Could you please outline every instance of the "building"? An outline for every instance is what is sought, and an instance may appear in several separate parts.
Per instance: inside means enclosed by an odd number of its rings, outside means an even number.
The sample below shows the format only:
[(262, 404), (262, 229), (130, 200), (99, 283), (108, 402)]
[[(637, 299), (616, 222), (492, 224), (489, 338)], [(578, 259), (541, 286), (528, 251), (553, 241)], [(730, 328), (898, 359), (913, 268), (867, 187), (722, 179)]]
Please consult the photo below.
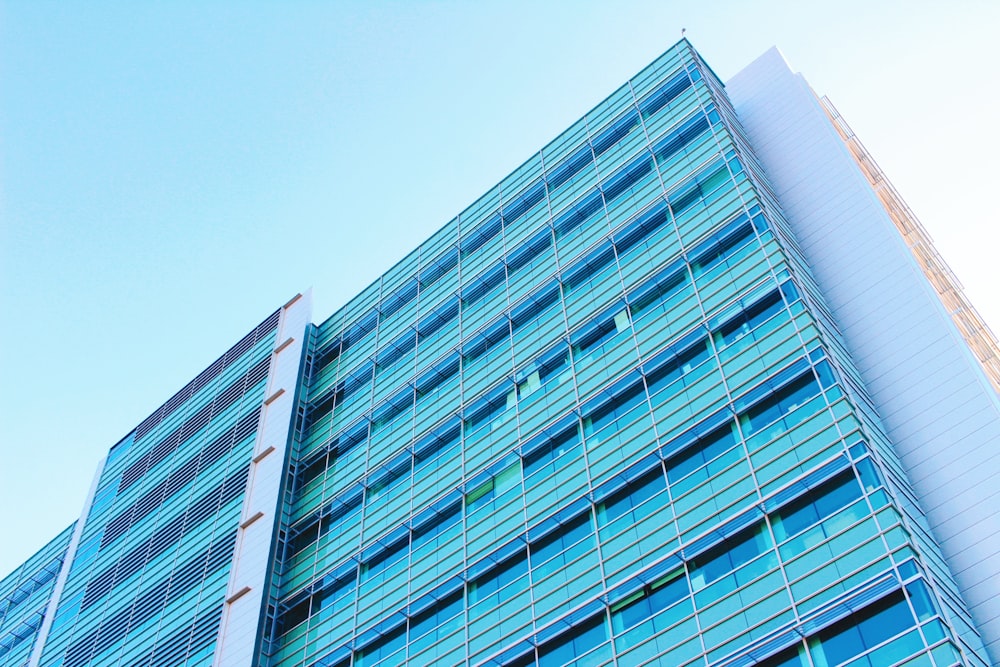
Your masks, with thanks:
[(331, 317), (314, 326), (307, 293), (279, 308), (114, 446), (101, 463), (79, 520), (0, 584), (0, 665), (455, 665), (986, 665), (1000, 660), (1000, 521), (988, 482), (1000, 471), (1000, 359), (995, 341), (964, 299), (915, 220), (837, 113), (770, 51), (724, 86), (683, 39), (511, 174)]

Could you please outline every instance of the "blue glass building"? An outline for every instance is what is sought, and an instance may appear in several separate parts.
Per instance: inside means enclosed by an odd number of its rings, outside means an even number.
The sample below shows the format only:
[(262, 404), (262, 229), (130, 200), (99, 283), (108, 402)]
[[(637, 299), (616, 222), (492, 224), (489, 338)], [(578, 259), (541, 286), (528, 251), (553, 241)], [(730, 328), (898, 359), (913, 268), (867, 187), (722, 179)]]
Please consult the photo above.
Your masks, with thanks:
[[(682, 40), (498, 184), (331, 317), (311, 325), (308, 294), (286, 303), (110, 450), (79, 521), (0, 585), (0, 665), (294, 665), (335, 667), (389, 665), (988, 665), (996, 654), (997, 556), (976, 544), (997, 544), (999, 516), (990, 510), (964, 524), (966, 496), (943, 491), (999, 465), (990, 445), (1000, 430), (996, 344), (950, 284), (908, 212), (840, 117), (770, 52), (724, 87), (687, 41)], [(888, 294), (916, 285), (908, 317), (951, 332), (945, 353), (911, 336), (902, 366), (870, 353), (896, 333), (878, 331), (869, 301), (889, 298), (840, 284), (868, 229), (891, 229), (895, 245), (879, 255), (917, 269), (879, 283)], [(950, 390), (904, 398), (943, 372), (921, 358), (958, 354), (951, 377), (968, 377), (959, 399)], [(937, 409), (946, 411), (933, 446), (919, 444), (904, 426)], [(782, 164), (794, 164), (817, 192), (808, 192)], [(935, 456), (964, 461), (963, 467), (942, 466)], [(821, 205), (823, 193), (836, 193), (837, 207)]]

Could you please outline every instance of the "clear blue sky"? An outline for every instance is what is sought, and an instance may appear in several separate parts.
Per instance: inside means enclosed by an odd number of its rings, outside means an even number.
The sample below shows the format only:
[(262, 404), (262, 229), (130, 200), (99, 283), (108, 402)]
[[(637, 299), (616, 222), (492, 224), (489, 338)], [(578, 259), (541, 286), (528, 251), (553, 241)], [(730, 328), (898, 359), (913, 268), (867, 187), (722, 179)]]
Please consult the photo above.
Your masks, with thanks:
[(0, 2), (0, 303), (4, 317), (0, 345), (0, 577), (76, 518), (97, 462), (116, 441), (268, 313), (298, 291), (314, 286), (318, 322), (680, 37), (681, 28), (724, 80), (774, 44), (820, 93), (832, 98), (917, 213), (993, 328), (1000, 327), (994, 162), (1000, 151), (997, 79), (1000, 2), (517, 2)]

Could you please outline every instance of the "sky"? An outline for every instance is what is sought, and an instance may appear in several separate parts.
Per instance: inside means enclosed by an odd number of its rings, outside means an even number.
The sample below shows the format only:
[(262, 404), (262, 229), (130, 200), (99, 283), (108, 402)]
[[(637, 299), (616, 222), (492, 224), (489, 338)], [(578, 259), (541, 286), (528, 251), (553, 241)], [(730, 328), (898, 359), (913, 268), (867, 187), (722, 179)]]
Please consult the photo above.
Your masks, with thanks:
[(0, 421), (0, 577), (11, 571), (78, 516), (99, 460), (113, 444), (274, 309), (307, 287), (314, 289), (314, 321), (320, 322), (682, 36), (681, 29), (724, 81), (774, 44), (819, 93), (831, 98), (925, 226), (993, 331), (1000, 330), (994, 164), (1000, 149), (998, 86), (1000, 3), (896, 1), (533, 2), (516, 0), (464, 2), (61, 2), (0, 0)]

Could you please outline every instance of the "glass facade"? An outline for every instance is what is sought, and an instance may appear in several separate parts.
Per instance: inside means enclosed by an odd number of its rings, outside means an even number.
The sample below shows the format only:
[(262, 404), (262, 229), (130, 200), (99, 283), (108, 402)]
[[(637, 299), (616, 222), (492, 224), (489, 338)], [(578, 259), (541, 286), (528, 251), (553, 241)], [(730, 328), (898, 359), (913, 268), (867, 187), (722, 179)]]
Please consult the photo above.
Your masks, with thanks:
[[(662, 55), (322, 324), (306, 326), (283, 481), (274, 503), (271, 569), (255, 586), (263, 588), (259, 625), (247, 633), (261, 666), (518, 665), (987, 665), (986, 652), (851, 358), (720, 82), (685, 40)], [(102, 468), (40, 665), (211, 664), (223, 608), (244, 593), (227, 587), (254, 436), (275, 340), (277, 312), (215, 366), (113, 449)]]
[(70, 526), (16, 570), (0, 581), (0, 667), (17, 667), (27, 663), (33, 647), (42, 628), (47, 609), (68, 551), (75, 524)]
[(306, 369), (262, 652), (265, 665), (513, 664), (747, 664), (777, 653), (774, 664), (896, 663), (985, 664), (967, 612), (945, 601), (955, 588), (921, 527), (906, 484), (827, 311), (719, 82), (684, 41), (631, 80), (314, 331)]
[(276, 311), (111, 449), (99, 472), (95, 492), (87, 508), (79, 542), (38, 664), (68, 667), (97, 664), (133, 665), (202, 664), (211, 662), (222, 609), (255, 432), (257, 428), (278, 320)]

